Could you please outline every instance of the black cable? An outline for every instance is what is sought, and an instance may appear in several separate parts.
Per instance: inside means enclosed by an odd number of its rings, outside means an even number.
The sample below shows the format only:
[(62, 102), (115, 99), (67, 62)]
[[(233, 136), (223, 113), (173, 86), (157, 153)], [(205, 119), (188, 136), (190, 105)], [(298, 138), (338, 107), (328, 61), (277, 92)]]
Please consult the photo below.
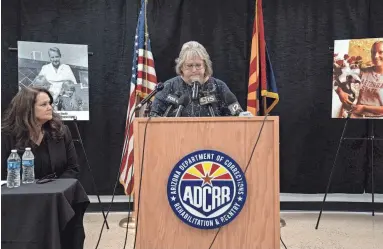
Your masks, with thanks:
[(266, 114), (262, 122), (261, 128), (258, 134), (258, 136), (255, 144), (252, 151), (250, 158), (246, 167), (244, 171), (244, 173), (245, 175), (247, 171), (249, 166), (250, 166), (251, 161), (256, 147), (259, 141), (264, 125), (266, 120), (267, 120), (268, 114)]
[(280, 240), (282, 243), (285, 249), (287, 249), (287, 247), (283, 241), (281, 236), (280, 235)]
[(126, 247), (128, 234), (129, 224), (129, 219), (130, 215), (131, 211), (130, 213), (131, 208), (128, 213), (128, 218), (126, 228), (126, 230), (124, 242), (124, 246), (123, 248), (125, 249)]
[[(140, 180), (138, 192), (137, 209), (137, 213), (136, 218), (137, 216), (136, 223), (135, 232), (134, 245), (133, 249), (137, 248), (136, 247), (137, 232), (139, 220), (140, 201), (141, 197), (142, 179), (144, 168), (144, 160), (145, 148), (146, 140), (147, 128), (148, 124), (151, 119), (151, 117), (149, 117), (145, 125), (143, 142), (142, 151), (141, 163), (140, 172)], [(125, 245), (126, 245), (126, 239), (125, 241)], [(127, 239), (127, 238), (128, 237), (124, 238)], [(125, 247), (124, 245), (124, 249), (125, 249)], [(126, 235), (127, 237), (127, 234)]]
[[(99, 236), (98, 241), (95, 248), (96, 249), (98, 248), (102, 235), (105, 224), (105, 222), (107, 218), (114, 200), (116, 189), (119, 181), (120, 175), (120, 168), (118, 168), (117, 178), (114, 186), (111, 203), (110, 203), (102, 226), (101, 229)], [(130, 125), (134, 122), (129, 122), (133, 117), (134, 113), (135, 114), (134, 110), (128, 120), (129, 123), (128, 124), (127, 130), (129, 133)], [(128, 213), (128, 220), (127, 227), (129, 224), (129, 219), (131, 211), (131, 208)], [(131, 179), (133, 173), (133, 169), (131, 170), (130, 179)], [(123, 157), (121, 159), (120, 165), (121, 165)]]
[[(261, 134), (266, 120), (268, 116), (268, 114), (266, 114), (262, 122), (262, 124), (259, 132), (258, 135), (257, 139), (253, 147), (253, 149), (249, 160), (248, 161), (247, 165), (244, 171), (244, 173), (245, 175), (250, 164), (256, 147), (259, 141), (260, 137)], [(221, 230), (222, 226), (221, 228), (220, 226), (212, 241), (209, 247), (209, 249), (211, 249), (218, 235)]]

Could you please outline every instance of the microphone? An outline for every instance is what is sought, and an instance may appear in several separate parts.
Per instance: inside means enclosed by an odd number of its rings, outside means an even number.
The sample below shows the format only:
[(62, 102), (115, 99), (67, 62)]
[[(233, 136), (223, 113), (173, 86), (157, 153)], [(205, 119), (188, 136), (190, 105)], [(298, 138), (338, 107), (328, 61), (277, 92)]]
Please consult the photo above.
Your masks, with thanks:
[(198, 100), (199, 94), (199, 89), (201, 85), (198, 81), (194, 81), (192, 84), (192, 94), (191, 96), (192, 100)]
[(178, 101), (178, 106), (179, 104), (175, 117), (180, 117), (183, 109), (187, 106), (190, 102), (191, 101), (189, 96), (186, 94), (185, 94), (181, 96)]
[(148, 95), (135, 107), (134, 111), (137, 111), (138, 110), (145, 104), (156, 94), (162, 90), (163, 90), (164, 86), (165, 85), (161, 82), (159, 82), (156, 86), (156, 88)]
[(199, 101), (199, 102), (201, 106), (206, 105), (208, 106), (208, 109), (211, 116), (214, 117), (215, 115), (212, 105), (213, 103), (217, 103), (217, 99), (215, 95), (210, 94), (210, 95), (205, 96), (200, 98)]
[(237, 116), (244, 112), (237, 100), (234, 94), (230, 92), (225, 92), (224, 97), (226, 104), (228, 104), (228, 108), (232, 116)]
[(181, 92), (177, 91), (175, 94), (175, 95), (170, 94), (166, 97), (165, 101), (170, 104), (169, 105), (166, 110), (163, 116), (163, 117), (167, 117), (169, 114), (172, 108), (178, 106), (179, 98), (181, 96)]

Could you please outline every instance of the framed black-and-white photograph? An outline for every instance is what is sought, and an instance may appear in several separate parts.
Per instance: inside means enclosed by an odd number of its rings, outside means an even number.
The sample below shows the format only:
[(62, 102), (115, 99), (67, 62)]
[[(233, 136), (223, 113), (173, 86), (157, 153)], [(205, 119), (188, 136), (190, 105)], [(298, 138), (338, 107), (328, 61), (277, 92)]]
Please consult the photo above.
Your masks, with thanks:
[(18, 41), (18, 73), (19, 89), (30, 86), (36, 86), (43, 87), (49, 90), (53, 97), (53, 107), (63, 120), (89, 120), (89, 89), (88, 66), (88, 45), (82, 45), (72, 44), (52, 43)]

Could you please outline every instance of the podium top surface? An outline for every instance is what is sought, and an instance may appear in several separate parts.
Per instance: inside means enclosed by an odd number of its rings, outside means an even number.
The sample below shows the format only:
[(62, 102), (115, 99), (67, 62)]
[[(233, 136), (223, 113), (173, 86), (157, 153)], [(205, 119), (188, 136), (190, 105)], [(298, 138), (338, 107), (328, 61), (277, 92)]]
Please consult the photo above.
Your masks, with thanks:
[[(233, 116), (226, 116), (222, 117), (152, 117), (150, 121), (151, 122), (199, 122), (203, 121), (208, 122), (225, 122), (229, 121), (231, 122), (236, 121), (240, 122), (247, 121), (251, 122), (258, 121), (263, 121), (265, 118), (265, 116), (243, 117)], [(279, 121), (279, 116), (267, 116), (266, 121)], [(149, 119), (146, 117), (137, 117), (139, 118), (135, 118), (135, 121), (140, 123), (145, 122)]]

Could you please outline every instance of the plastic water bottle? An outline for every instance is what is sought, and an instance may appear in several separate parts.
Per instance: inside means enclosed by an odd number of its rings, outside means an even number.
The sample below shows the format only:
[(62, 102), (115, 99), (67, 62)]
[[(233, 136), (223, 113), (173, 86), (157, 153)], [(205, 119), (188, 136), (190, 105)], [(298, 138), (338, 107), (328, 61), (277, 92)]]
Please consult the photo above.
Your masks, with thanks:
[(13, 149), (15, 150), (11, 150), (11, 153), (7, 160), (7, 187), (10, 188), (19, 187), (20, 185), (20, 174), (21, 160), (17, 152), (17, 150)]
[(34, 166), (34, 156), (31, 150), (31, 148), (27, 147), (22, 157), (22, 182), (23, 184), (34, 183), (35, 179)]

